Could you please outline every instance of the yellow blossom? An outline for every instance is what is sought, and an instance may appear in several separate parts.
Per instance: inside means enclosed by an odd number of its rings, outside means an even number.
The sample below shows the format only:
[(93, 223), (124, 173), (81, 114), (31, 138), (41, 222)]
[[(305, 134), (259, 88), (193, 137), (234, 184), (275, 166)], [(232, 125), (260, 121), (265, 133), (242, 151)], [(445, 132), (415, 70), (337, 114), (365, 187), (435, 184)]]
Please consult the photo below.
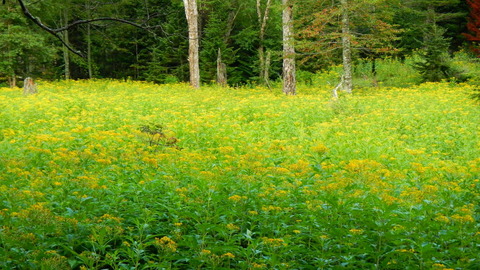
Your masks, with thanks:
[(451, 220), (447, 217), (443, 215), (440, 215), (436, 217), (435, 220), (440, 222), (449, 223), (450, 221)]
[(237, 202), (243, 199), (243, 200), (248, 198), (246, 196), (234, 195), (232, 196), (231, 196), (227, 199), (229, 200)]
[(350, 233), (358, 235), (363, 233), (364, 230), (360, 229), (350, 229), (350, 231), (349, 229)]
[(311, 151), (318, 154), (325, 154), (328, 150), (328, 148), (324, 145), (322, 144), (318, 144), (316, 145), (312, 147), (311, 146)]
[(230, 230), (237, 230), (241, 229), (237, 226), (231, 223), (227, 224), (226, 227)]
[(203, 255), (210, 255), (212, 252), (210, 250), (204, 249), (201, 251), (202, 256)]
[(262, 239), (264, 244), (268, 246), (275, 247), (287, 246), (287, 245), (283, 239), (275, 238), (271, 238), (263, 237)]
[(155, 238), (155, 244), (161, 248), (162, 250), (170, 252), (175, 252), (177, 249), (177, 244), (173, 240), (166, 236), (165, 236), (161, 238)]
[(462, 215), (454, 214), (456, 215), (452, 215), (451, 218), (452, 220), (457, 221), (463, 223), (471, 223), (475, 222), (475, 219), (470, 215)]
[(235, 254), (234, 256), (233, 254), (229, 252), (224, 254), (223, 253), (222, 257), (231, 258), (229, 259), (234, 258), (235, 258)]

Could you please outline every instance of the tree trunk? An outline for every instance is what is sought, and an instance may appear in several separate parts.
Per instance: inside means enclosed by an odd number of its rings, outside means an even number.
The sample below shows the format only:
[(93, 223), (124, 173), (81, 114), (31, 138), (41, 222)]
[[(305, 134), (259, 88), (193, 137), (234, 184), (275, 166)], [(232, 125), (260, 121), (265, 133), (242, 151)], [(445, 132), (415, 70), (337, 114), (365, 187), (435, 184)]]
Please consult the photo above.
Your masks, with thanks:
[(262, 15), (261, 4), (261, 0), (257, 0), (256, 3), (257, 12), (258, 20), (260, 26), (259, 37), (259, 46), (258, 50), (259, 58), (259, 77), (262, 83), (269, 85), (268, 78), (268, 70), (266, 70), (267, 66), (265, 52), (264, 44), (266, 27), (268, 19), (270, 9), (271, 5), (271, 0), (267, 0), (264, 12)]
[(221, 50), (219, 47), (218, 51), (217, 64), (217, 84), (218, 84), (224, 87), (227, 86), (227, 77), (226, 64), (222, 62)]
[(343, 66), (343, 84), (342, 90), (346, 91), (347, 93), (351, 93), (353, 88), (352, 75), (352, 69), (351, 46), (351, 36), (349, 24), (349, 17), (348, 0), (341, 0), (342, 14), (342, 32)]
[[(70, 71), (70, 65), (69, 50), (64, 44), (63, 46), (63, 50), (64, 68), (64, 75), (66, 80), (68, 80), (71, 78)], [(68, 25), (68, 12), (66, 8), (63, 13), (64, 25)], [(64, 40), (67, 45), (69, 42), (69, 38), (68, 29), (64, 31)]]
[(12, 75), (7, 77), (8, 83), (10, 87), (11, 88), (17, 87), (16, 86), (16, 75), (14, 74)]
[(91, 25), (89, 24), (87, 24), (87, 62), (87, 66), (89, 79), (92, 79), (93, 77), (92, 62), (91, 49), (92, 45), (91, 36)]
[(267, 51), (265, 59), (264, 68), (263, 76), (264, 76), (263, 80), (269, 88), (271, 88), (270, 85), (269, 81), (270, 75), (269, 70), (270, 72), (271, 58), (271, 51)]
[(197, 0), (184, 0), (186, 18), (188, 23), (189, 43), (189, 58), (188, 56), (190, 75), (190, 84), (195, 88), (200, 88), (200, 81), (199, 58), (199, 40), (198, 21), (198, 17)]
[(283, 26), (283, 92), (287, 95), (296, 95), (296, 81), (295, 52), (294, 43), (293, 20), (293, 4), (291, 0), (282, 0), (283, 4), (283, 14), (282, 18)]
[[(93, 73), (92, 46), (91, 29), (91, 25), (90, 23), (86, 25), (87, 29), (86, 39), (87, 47), (87, 66), (89, 80), (93, 78)], [(91, 6), (90, 0), (85, 1), (85, 7), (87, 11), (87, 19), (91, 19), (92, 17), (92, 9), (94, 9), (95, 8)]]
[(376, 78), (377, 73), (376, 64), (376, 59), (375, 55), (372, 59), (371, 68), (371, 72), (374, 78), (375, 76)]
[[(7, 80), (10, 87), (11, 88), (17, 87), (16, 86), (16, 77), (13, 65), (11, 68), (10, 75), (7, 75)], [(8, 63), (11, 64), (14, 62), (11, 51), (12, 43), (11, 45), (10, 39), (7, 43), (7, 46), (6, 53), (8, 56)], [(10, 36), (11, 24), (7, 19), (7, 35)], [(11, 11), (9, 7), (8, 9), (8, 12), (12, 12), (12, 9)]]

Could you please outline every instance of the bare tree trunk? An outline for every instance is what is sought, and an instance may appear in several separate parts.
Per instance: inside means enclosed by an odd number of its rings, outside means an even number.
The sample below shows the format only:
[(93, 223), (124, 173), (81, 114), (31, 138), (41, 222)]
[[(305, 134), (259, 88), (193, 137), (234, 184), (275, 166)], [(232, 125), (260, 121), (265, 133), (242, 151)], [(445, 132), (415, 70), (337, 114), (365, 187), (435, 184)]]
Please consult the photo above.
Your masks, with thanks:
[(199, 42), (198, 19), (198, 15), (197, 0), (184, 0), (186, 18), (188, 23), (189, 43), (189, 55), (188, 62), (189, 60), (190, 78), (190, 84), (195, 88), (200, 88), (200, 81), (199, 58)]
[[(16, 77), (15, 72), (13, 66), (10, 72), (9, 71), (10, 75), (7, 75), (7, 80), (10, 87), (11, 88), (17, 87), (16, 86)], [(14, 62), (12, 58), (13, 58), (11, 53), (10, 53), (12, 45), (9, 39), (7, 42), (7, 46), (6, 53), (8, 56), (8, 61), (9, 63), (13, 63)], [(11, 32), (11, 24), (8, 19), (6, 22), (7, 26), (7, 32), (9, 36)], [(10, 12), (12, 12), (12, 10), (8, 7), (7, 6), (7, 11)]]
[[(64, 75), (66, 80), (68, 80), (71, 78), (70, 71), (70, 64), (69, 49), (64, 45), (63, 44), (63, 48), (64, 68)], [(64, 25), (68, 25), (68, 12), (66, 8), (63, 13)], [(69, 42), (69, 38), (68, 29), (64, 31), (64, 40), (67, 45)]]
[(293, 4), (291, 0), (282, 0), (283, 6), (283, 14), (282, 18), (283, 26), (283, 92), (287, 95), (296, 95), (296, 81), (295, 52), (294, 43), (293, 20)]
[(222, 62), (221, 50), (219, 47), (218, 51), (217, 64), (217, 83), (222, 86), (227, 86), (227, 77), (226, 64)]
[(7, 77), (8, 83), (10, 87), (11, 88), (17, 87), (16, 86), (16, 75), (14, 74), (12, 75)]
[(264, 12), (262, 15), (261, 4), (261, 0), (257, 0), (256, 5), (258, 20), (260, 26), (259, 37), (259, 46), (258, 50), (259, 58), (259, 69), (260, 67), (259, 76), (260, 80), (264, 83), (268, 85), (268, 76), (265, 74), (268, 74), (268, 70), (266, 70), (267, 66), (264, 46), (265, 34), (270, 9), (271, 5), (271, 0), (267, 0)]
[[(93, 77), (92, 64), (91, 49), (92, 45), (91, 34), (91, 24), (87, 24), (87, 34), (86, 38), (87, 44), (87, 66), (89, 79), (92, 79)], [(86, 6), (88, 17), (87, 19), (91, 19), (91, 9), (89, 1), (87, 0), (86, 2)]]
[[(217, 81), (216, 79), (217, 84), (218, 84), (222, 86), (228, 86), (227, 73), (227, 67), (225, 63), (223, 62), (221, 49), (219, 46), (218, 50), (217, 61)], [(228, 18), (226, 29), (225, 33), (223, 37), (223, 42), (226, 47), (229, 42), (235, 21), (237, 16), (240, 11), (240, 7), (236, 11), (234, 10), (230, 11)]]
[(265, 59), (264, 68), (263, 76), (264, 76), (263, 80), (270, 89), (271, 87), (269, 81), (270, 75), (269, 70), (270, 72), (271, 58), (271, 51), (267, 51)]
[(87, 64), (88, 73), (89, 79), (92, 79), (93, 77), (92, 60), (91, 49), (92, 45), (91, 36), (91, 25), (89, 24), (87, 24)]
[(351, 47), (351, 36), (349, 24), (349, 15), (348, 0), (341, 0), (342, 14), (342, 35), (343, 69), (343, 80), (342, 89), (348, 93), (352, 93), (353, 86), (352, 77), (352, 70)]

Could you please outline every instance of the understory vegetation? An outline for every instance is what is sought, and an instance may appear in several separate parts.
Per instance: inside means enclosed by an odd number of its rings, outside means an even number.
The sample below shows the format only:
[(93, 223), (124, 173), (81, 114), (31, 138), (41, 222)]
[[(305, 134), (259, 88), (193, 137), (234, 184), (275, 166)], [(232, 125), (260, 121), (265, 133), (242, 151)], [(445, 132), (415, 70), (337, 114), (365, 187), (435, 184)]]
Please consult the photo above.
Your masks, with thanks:
[(285, 96), (263, 87), (253, 89), (209, 87), (193, 90), (186, 84), (156, 85), (142, 82), (84, 81), (38, 82), (38, 94), (24, 97), (19, 88), (0, 88), (0, 269), (404, 269), (480, 269), (480, 227), (480, 140), (480, 106), (470, 97), (476, 87), (461, 83), (427, 83), (407, 88), (378, 88), (368, 85), (336, 100), (330, 99), (331, 86), (320, 86), (319, 81), (325, 82), (337, 77), (333, 70), (314, 76), (310, 85), (304, 85), (297, 96)]

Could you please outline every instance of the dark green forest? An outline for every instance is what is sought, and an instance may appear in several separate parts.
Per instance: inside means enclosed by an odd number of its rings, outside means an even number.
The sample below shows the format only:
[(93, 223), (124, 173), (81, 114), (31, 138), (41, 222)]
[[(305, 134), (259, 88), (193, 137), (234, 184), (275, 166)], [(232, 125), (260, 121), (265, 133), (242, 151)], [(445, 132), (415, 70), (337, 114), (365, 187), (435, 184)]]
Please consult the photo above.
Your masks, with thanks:
[[(189, 80), (188, 49), (188, 28), (184, 4), (181, 0), (68, 0), (62, 1), (44, 0), (5, 1), (0, 6), (0, 85), (14, 85), (27, 76), (44, 79), (78, 79), (103, 78), (141, 80), (163, 83), (183, 82)], [(475, 63), (477, 35), (476, 31), (479, 1), (442, 0), (360, 0), (348, 2), (349, 23), (352, 47), (352, 61), (354, 67), (367, 63), (370, 67), (370, 73), (362, 76), (374, 77), (377, 71), (375, 64), (383, 59), (394, 59), (400, 62), (415, 58), (412, 65), (424, 81), (437, 81), (445, 79), (467, 80), (473, 75), (454, 64), (453, 55), (459, 51), (468, 56), (470, 62)], [(216, 80), (219, 51), (228, 75), (228, 84), (232, 86), (266, 83), (264, 79), (274, 82), (282, 79), (282, 2), (278, 0), (198, 0), (199, 50), (200, 75), (202, 83), (210, 83)], [(293, 0), (294, 12), (295, 46), (298, 81), (308, 83), (314, 74), (342, 64), (342, 11), (340, 1), (310, 0)], [(52, 29), (65, 29), (52, 34), (37, 25), (33, 18)], [(25, 6), (33, 17), (29, 19), (22, 11), (21, 4)]]

